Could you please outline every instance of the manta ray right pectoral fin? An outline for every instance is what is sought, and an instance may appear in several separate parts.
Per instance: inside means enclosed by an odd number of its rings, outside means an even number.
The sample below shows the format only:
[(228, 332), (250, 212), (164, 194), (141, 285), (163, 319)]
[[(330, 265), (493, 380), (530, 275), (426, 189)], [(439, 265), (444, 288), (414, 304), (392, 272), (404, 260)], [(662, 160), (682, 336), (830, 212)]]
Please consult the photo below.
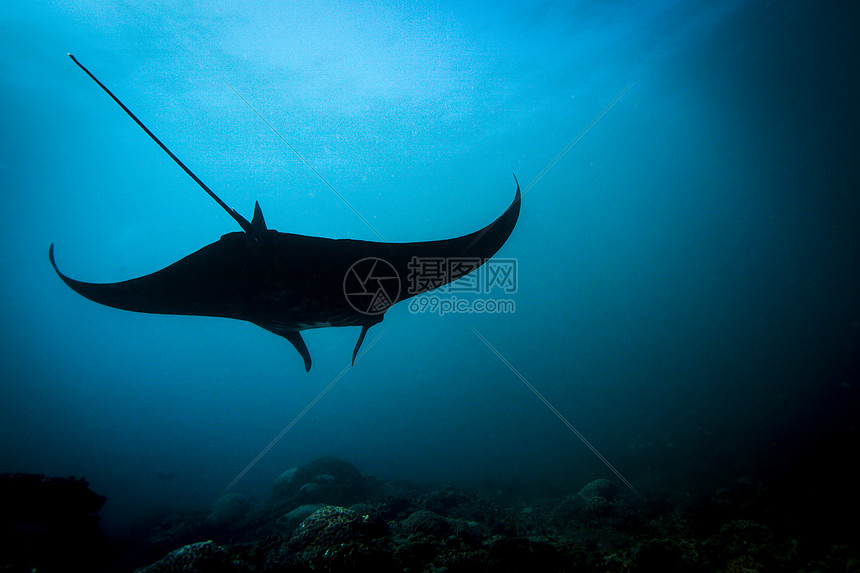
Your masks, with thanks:
[(255, 324), (273, 333), (283, 337), (291, 343), (303, 358), (306, 371), (310, 370), (312, 362), (308, 349), (299, 331), (280, 327), (278, 325), (269, 323), (255, 322)]

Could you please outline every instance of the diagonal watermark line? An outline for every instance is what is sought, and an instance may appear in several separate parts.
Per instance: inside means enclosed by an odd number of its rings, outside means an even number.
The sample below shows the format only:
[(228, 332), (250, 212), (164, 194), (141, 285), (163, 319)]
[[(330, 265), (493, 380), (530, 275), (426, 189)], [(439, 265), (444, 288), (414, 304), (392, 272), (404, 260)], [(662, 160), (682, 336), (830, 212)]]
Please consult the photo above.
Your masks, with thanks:
[(598, 115), (594, 117), (590, 123), (548, 164), (522, 192), (523, 196), (532, 187), (583, 137), (637, 82), (633, 81), (626, 86)]
[[(274, 437), (266, 447), (240, 472), (234, 478), (222, 491), (220, 495), (224, 495), (250, 471), (291, 429), (295, 424), (305, 416), (308, 412), (351, 368), (351, 364), (347, 366), (297, 415), (293, 419), (278, 435)], [(375, 338), (356, 356), (356, 360), (360, 360), (362, 356), (374, 346), (387, 331), (387, 327)]]
[(586, 446), (591, 450), (606, 467), (636, 495), (642, 495), (579, 431), (525, 378), (484, 336), (482, 336), (468, 321), (467, 324), (474, 333), (527, 387), (534, 394), (539, 398), (556, 417)]
[[(636, 80), (629, 84), (596, 116), (592, 120), (530, 183), (521, 192), (521, 198), (578, 142), (635, 84)], [(481, 233), (468, 244), (471, 246), (481, 239), (489, 229), (485, 228)]]
[(292, 146), (270, 122), (264, 117), (231, 85), (227, 84), (231, 89), (269, 128), (272, 132), (276, 134), (299, 159), (322, 181), (329, 187), (331, 191), (345, 203), (364, 223), (369, 228), (384, 242), (388, 243), (378, 230), (341, 194), (314, 168), (296, 148)]

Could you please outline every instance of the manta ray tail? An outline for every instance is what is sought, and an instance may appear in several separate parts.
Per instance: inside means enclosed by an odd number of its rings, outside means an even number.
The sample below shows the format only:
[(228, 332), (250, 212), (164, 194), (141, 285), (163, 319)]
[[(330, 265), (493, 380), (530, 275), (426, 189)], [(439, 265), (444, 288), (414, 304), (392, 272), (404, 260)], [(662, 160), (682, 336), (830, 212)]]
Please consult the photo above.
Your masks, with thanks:
[[(138, 126), (180, 167), (220, 206), (234, 219), (245, 232), (256, 240), (259, 238), (257, 234), (258, 228), (250, 223), (236, 211), (227, 205), (172, 152), (167, 148), (165, 144), (148, 129), (136, 115), (119, 100), (117, 96), (98, 79), (70, 53), (68, 55), (76, 65), (88, 75), (103, 91), (107, 93)], [(258, 208), (254, 211), (256, 216)]]

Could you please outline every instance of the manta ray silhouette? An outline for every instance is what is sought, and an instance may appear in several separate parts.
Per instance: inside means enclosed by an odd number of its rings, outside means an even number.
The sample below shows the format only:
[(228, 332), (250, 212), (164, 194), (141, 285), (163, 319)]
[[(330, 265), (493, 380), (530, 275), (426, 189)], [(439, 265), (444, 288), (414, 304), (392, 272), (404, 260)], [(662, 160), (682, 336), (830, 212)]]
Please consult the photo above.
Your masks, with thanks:
[(73, 290), (92, 301), (115, 308), (146, 313), (222, 317), (248, 321), (285, 338), (292, 343), (303, 359), (306, 371), (311, 368), (311, 357), (299, 331), (311, 328), (335, 326), (362, 326), (352, 357), (353, 362), (369, 328), (383, 320), (384, 314), (393, 304), (444, 285), (473, 271), (493, 256), (509, 237), (518, 220), (521, 196), (518, 182), (514, 200), (502, 215), (479, 231), (452, 239), (409, 243), (392, 243), (313, 237), (278, 232), (267, 228), (259, 203), (255, 203), (254, 216), (250, 222), (225, 204), (176, 157), (120, 100), (69, 53), (73, 61), (84, 71), (182, 168), (224, 209), (236, 220), (244, 231), (225, 234), (217, 241), (152, 274), (116, 283), (87, 283), (70, 278), (59, 270), (55, 261), (53, 243), (49, 250), (50, 261), (60, 278)]

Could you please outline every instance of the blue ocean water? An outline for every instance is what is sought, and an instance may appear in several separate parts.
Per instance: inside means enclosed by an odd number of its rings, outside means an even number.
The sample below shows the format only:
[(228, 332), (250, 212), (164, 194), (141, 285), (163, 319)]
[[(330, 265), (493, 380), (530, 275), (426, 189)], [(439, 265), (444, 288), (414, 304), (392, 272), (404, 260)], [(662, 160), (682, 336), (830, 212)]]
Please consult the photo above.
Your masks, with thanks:
[[(693, 492), (784, 468), (835, 436), (854, 436), (860, 332), (858, 248), (858, 4), (736, 1), (719, 2), (258, 2), (39, 2), (0, 6), (0, 266), (0, 471), (83, 477), (107, 499), (102, 522), (107, 529), (123, 527), (153, 507), (207, 507), (228, 487), (263, 502), (279, 472), (322, 456), (338, 456), (381, 478), (573, 491), (597, 476), (621, 481), (571, 430), (570, 425), (644, 495)], [(238, 228), (66, 55), (70, 51), (108, 86), (225, 202), (249, 218), (258, 200), (271, 229), (315, 236), (403, 242), (447, 238), (472, 232), (493, 220), (512, 201), (515, 172), (524, 190), (519, 224), (498, 257), (516, 262), (516, 292), (491, 291), (483, 298), (513, 300), (514, 312), (418, 312), (400, 303), (368, 335), (365, 354), (347, 370), (359, 328), (319, 329), (304, 332), (315, 365), (308, 374), (288, 342), (253, 325), (225, 319), (137, 314), (98, 306), (65, 287), (47, 261), (51, 242), (63, 272), (82, 280), (107, 283), (153, 272)], [(474, 301), (480, 293), (440, 293)]]

